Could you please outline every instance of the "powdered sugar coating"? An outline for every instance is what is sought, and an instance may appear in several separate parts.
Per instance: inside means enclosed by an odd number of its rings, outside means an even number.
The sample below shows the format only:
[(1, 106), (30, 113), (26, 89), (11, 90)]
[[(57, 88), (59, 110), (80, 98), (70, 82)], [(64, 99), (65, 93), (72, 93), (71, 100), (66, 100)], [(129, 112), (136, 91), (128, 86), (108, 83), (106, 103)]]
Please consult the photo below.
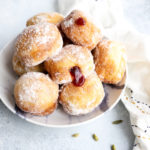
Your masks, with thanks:
[(93, 58), (90, 52), (86, 49), (81, 46), (70, 44), (68, 45), (67, 45), (62, 49), (61, 53), (60, 53), (52, 58), (53, 61), (55, 62), (60, 61), (65, 58), (70, 60), (70, 61), (74, 59), (75, 59), (74, 62), (81, 63), (81, 62), (83, 63), (87, 63), (93, 59)]
[(46, 109), (53, 107), (55, 104), (56, 106), (58, 95), (58, 85), (53, 82), (48, 76), (42, 73), (33, 72), (29, 72), (20, 77), (17, 81), (15, 86), (14, 93), (17, 105), (22, 109), (25, 111), (33, 113), (40, 113), (46, 111), (48, 110)]
[(73, 25), (74, 24), (74, 20), (71, 18), (69, 19), (64, 21), (64, 25), (66, 29), (67, 28)]
[(70, 69), (75, 66), (77, 66), (81, 69), (82, 73), (85, 77), (89, 76), (94, 70), (95, 68), (93, 60), (93, 56), (91, 55), (90, 51), (86, 50), (88, 49), (84, 47), (71, 44), (70, 45), (66, 45), (59, 54), (49, 60), (45, 62), (45, 67), (48, 72), (49, 72), (52, 77), (52, 78), (55, 82), (59, 84), (71, 82), (72, 80), (72, 78), (70, 74)]
[[(40, 91), (41, 89), (42, 91), (42, 89), (40, 78), (44, 78), (48, 81), (46, 82), (52, 82), (48, 76), (49, 75), (45, 75), (41, 73), (31, 72), (29, 73), (28, 73), (21, 77), (20, 80), (24, 80), (27, 82), (23, 82), (21, 86), (22, 86), (22, 90), (19, 94), (19, 100), (22, 101), (28, 101), (33, 103), (36, 102), (37, 97), (38, 98), (36, 93), (38, 89)], [(32, 81), (32, 85), (31, 83)], [(29, 85), (31, 86), (28, 86)]]
[(26, 28), (25, 29), (19, 36), (16, 43), (16, 47), (17, 53), (20, 58), (25, 65), (28, 66), (34, 66), (39, 64), (48, 58), (54, 56), (61, 49), (63, 44), (61, 35), (60, 34), (60, 33), (55, 25), (48, 23), (40, 23), (42, 24), (32, 25)]
[(78, 115), (76, 116), (81, 115), (83, 115), (91, 112), (92, 110), (93, 112), (93, 108), (86, 109), (88, 108), (84, 109), (79, 109), (76, 107), (77, 106), (72, 103), (68, 101), (68, 104), (67, 105), (62, 103), (60, 100), (60, 104), (64, 105), (63, 106), (64, 111), (67, 113), (71, 115)]
[(27, 22), (27, 26), (33, 25), (41, 23), (52, 23), (56, 25), (60, 25), (59, 24), (64, 18), (61, 14), (54, 12), (52, 13), (40, 13), (30, 18)]
[(65, 111), (70, 114), (73, 115), (80, 115), (85, 114), (90, 112), (96, 107), (100, 104), (104, 96), (104, 92), (102, 84), (96, 73), (92, 73), (88, 78), (86, 78), (85, 84), (81, 87), (76, 87), (71, 83), (67, 85), (64, 86), (62, 91), (60, 95), (60, 101), (59, 101), (62, 105)]
[(44, 72), (44, 65), (42, 64), (36, 65), (38, 66), (29, 67), (25, 66), (19, 59), (19, 58), (17, 54), (15, 50), (15, 53), (14, 53), (12, 61), (13, 69), (17, 75), (21, 75), (25, 73), (34, 71), (35, 72)]

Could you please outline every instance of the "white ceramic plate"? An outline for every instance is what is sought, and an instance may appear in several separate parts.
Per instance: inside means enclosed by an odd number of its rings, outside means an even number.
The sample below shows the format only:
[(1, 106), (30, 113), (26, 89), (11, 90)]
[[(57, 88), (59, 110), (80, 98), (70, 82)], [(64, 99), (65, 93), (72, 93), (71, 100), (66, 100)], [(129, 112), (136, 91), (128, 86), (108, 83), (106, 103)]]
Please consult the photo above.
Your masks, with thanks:
[(15, 105), (15, 103), (13, 93), (13, 88), (16, 81), (18, 77), (15, 74), (12, 69), (12, 57), (15, 47), (14, 49), (14, 44), (16, 39), (12, 40), (7, 46), (2, 49), (0, 55), (0, 98), (9, 110), (18, 115), (22, 118), (28, 121), (36, 124), (45, 126), (50, 127), (69, 127), (77, 125), (88, 122), (100, 116), (115, 106), (120, 99), (121, 94), (123, 91), (125, 87), (126, 76), (126, 72), (121, 82), (117, 85), (108, 85), (104, 84), (105, 93), (105, 97), (102, 103), (92, 112), (86, 115), (78, 116), (71, 116), (66, 113), (63, 111), (61, 106), (58, 106), (57, 110), (52, 114), (48, 116), (42, 117), (35, 116), (28, 114), (30, 113), (25, 113), (19, 110)]

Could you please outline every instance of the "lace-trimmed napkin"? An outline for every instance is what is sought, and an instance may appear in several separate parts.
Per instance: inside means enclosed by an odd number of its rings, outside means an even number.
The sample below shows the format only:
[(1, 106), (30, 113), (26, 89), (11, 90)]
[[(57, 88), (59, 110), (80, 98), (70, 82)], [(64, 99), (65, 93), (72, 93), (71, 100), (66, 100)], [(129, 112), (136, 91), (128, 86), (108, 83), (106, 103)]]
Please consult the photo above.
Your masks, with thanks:
[(127, 87), (125, 91), (123, 98), (122, 96), (122, 101), (126, 107), (130, 114), (131, 125), (136, 138), (134, 143), (133, 150), (150, 150), (150, 44), (149, 46), (150, 40), (150, 36), (142, 34), (138, 32), (124, 19), (121, 5), (119, 0), (79, 0), (58, 0), (58, 8), (60, 12), (65, 15), (69, 13), (72, 9), (78, 9), (90, 14), (93, 20), (102, 30), (104, 35), (108, 37), (113, 40), (116, 40), (121, 42), (125, 45), (127, 54), (128, 68), (128, 78)]

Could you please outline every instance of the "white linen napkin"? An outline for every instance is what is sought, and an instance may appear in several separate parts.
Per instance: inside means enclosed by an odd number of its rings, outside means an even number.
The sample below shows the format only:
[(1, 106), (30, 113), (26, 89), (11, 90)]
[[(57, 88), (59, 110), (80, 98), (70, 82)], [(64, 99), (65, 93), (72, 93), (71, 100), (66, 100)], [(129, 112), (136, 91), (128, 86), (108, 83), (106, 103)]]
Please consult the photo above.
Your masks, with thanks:
[(150, 40), (150, 36), (142, 34), (137, 31), (124, 19), (123, 14), (123, 10), (121, 4), (119, 0), (62, 0), (58, 0), (58, 9), (62, 14), (67, 15), (70, 11), (74, 9), (78, 9), (83, 11), (90, 15), (95, 23), (102, 29), (104, 35), (108, 37), (113, 40), (116, 40), (121, 42), (125, 45), (126, 49), (128, 66), (128, 78), (127, 87), (123, 96), (122, 97), (122, 101), (126, 107), (130, 114), (131, 125), (136, 138), (134, 143), (133, 150), (150, 150), (150, 44), (149, 46)]

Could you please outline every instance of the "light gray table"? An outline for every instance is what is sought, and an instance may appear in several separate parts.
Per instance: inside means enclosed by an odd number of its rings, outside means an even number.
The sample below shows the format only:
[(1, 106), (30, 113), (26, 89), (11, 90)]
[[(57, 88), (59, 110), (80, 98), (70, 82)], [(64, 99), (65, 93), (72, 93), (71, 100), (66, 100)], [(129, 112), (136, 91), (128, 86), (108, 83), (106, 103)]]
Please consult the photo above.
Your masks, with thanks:
[[(110, 145), (115, 144), (118, 150), (131, 150), (134, 142), (134, 138), (130, 124), (128, 112), (120, 101), (115, 108), (100, 118), (88, 124), (77, 127), (72, 128), (60, 129), (41, 127), (27, 122), (21, 119), (17, 116), (13, 114), (0, 102), (0, 150), (64, 150), (110, 150)], [(4, 0), (6, 1), (0, 0), (0, 49), (10, 40), (16, 35), (23, 29), (25, 25), (25, 21), (31, 16), (36, 13), (49, 11), (54, 9), (51, 4), (57, 2), (53, 0)], [(150, 28), (149, 30), (150, 22), (150, 0), (132, 0), (132, 2), (129, 0), (122, 0), (126, 19), (135, 25), (136, 29), (144, 33), (150, 33)], [(122, 119), (125, 121), (119, 125), (112, 125), (112, 121), (117, 119)], [(95, 132), (99, 137), (99, 142), (94, 142), (91, 136)], [(75, 139), (70, 136), (74, 133), (80, 133), (79, 137)]]

